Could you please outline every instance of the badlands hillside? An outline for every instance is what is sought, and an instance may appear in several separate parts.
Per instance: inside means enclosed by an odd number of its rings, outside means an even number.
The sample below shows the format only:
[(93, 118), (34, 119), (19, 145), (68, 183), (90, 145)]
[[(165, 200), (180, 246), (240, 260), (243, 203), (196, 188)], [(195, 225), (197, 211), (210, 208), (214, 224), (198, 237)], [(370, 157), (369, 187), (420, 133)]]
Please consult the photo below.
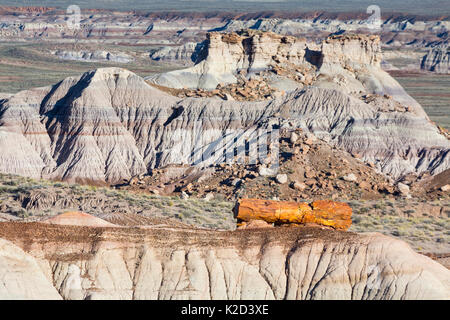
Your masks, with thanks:
[[(431, 121), (422, 107), (382, 67), (381, 38), (375, 35), (344, 33), (313, 41), (307, 38), (251, 29), (232, 32), (206, 32), (194, 63), (186, 68), (141, 76), (126, 69), (115, 67), (95, 69), (50, 85), (0, 95), (0, 279), (0, 299), (421, 299), (450, 299), (449, 240), (450, 143), (448, 133)], [(314, 214), (320, 215), (322, 223), (268, 223), (261, 220), (240, 222), (236, 200), (245, 198), (293, 200), (290, 207), (310, 209), (305, 221), (315, 221)], [(17, 32), (40, 30), (40, 24), (17, 28), (6, 23), (4, 36), (11, 37)], [(315, 212), (314, 201), (327, 199), (340, 202), (325, 201), (325, 207)], [(337, 219), (345, 219), (345, 228), (334, 228)], [(341, 207), (346, 207), (346, 215), (338, 215)], [(282, 210), (286, 203), (274, 202)], [(51, 28), (44, 29), (52, 39)], [(159, 30), (153, 25), (149, 33)]]
[(202, 230), (164, 229), (156, 228), (86, 227), (37, 223), (1, 223), (0, 234), (0, 272), (5, 276), (0, 291), (0, 298), (44, 299), (268, 299), (448, 299), (450, 294), (450, 271), (430, 258), (417, 254), (406, 243), (378, 234), (358, 234), (309, 228), (277, 228), (269, 230), (240, 230), (232, 232), (222, 232)]
[(450, 67), (450, 52), (448, 46), (443, 46), (439, 47), (435, 47), (429, 51), (422, 61), (421, 68), (426, 70), (447, 74), (450, 72), (449, 65)]
[(0, 7), (0, 13), (3, 22), (0, 28), (0, 39), (8, 39), (39, 40), (48, 42), (57, 41), (62, 43), (80, 39), (96, 42), (110, 43), (114, 42), (147, 44), (156, 43), (164, 43), (168, 45), (180, 45), (190, 41), (201, 41), (207, 32), (214, 31), (232, 32), (244, 29), (250, 29), (262, 31), (271, 31), (282, 35), (305, 36), (312, 40), (326, 37), (331, 33), (353, 32), (380, 33), (384, 44), (391, 46), (423, 47), (447, 39), (449, 26), (448, 12), (428, 13), (422, 11), (420, 15), (403, 13), (381, 12), (379, 30), (372, 30), (379, 25), (370, 20), (371, 14), (366, 14), (366, 6), (359, 11), (354, 9), (347, 12), (334, 12), (324, 10), (306, 11), (299, 8), (289, 11), (240, 12), (212, 11), (207, 12), (127, 11), (119, 11), (83, 8), (80, 28), (70, 28), (67, 24), (67, 11), (58, 8), (14, 7)]
[[(0, 40), (25, 44), (39, 45), (47, 59), (42, 62), (48, 62), (48, 58), (54, 56), (58, 58), (79, 61), (102, 61), (128, 64), (134, 60), (142, 60), (134, 67), (137, 71), (144, 60), (163, 62), (167, 65), (191, 65), (197, 62), (199, 52), (204, 45), (204, 37), (209, 31), (235, 32), (245, 29), (275, 33), (288, 36), (304, 37), (309, 41), (318, 43), (332, 34), (379, 34), (383, 46), (396, 54), (404, 56), (419, 69), (421, 59), (431, 48), (448, 45), (449, 16), (441, 10), (436, 15), (424, 15), (424, 10), (420, 15), (386, 12), (386, 3), (379, 20), (374, 20), (372, 15), (365, 13), (367, 7), (355, 8), (349, 12), (291, 10), (291, 11), (238, 12), (208, 11), (210, 12), (118, 11), (82, 8), (79, 27), (72, 28), (70, 16), (65, 10), (56, 8), (34, 7), (0, 7)], [(414, 4), (414, 8), (418, 9), (418, 4)], [(49, 72), (55, 72), (50, 67)]]
[[(276, 3), (278, 11), (253, 12), (255, 8), (261, 9), (274, 3), (253, 3), (251, 12), (221, 11), (198, 12), (198, 8), (180, 12), (183, 6), (195, 6), (192, 1), (177, 3), (176, 12), (152, 11), (132, 11), (126, 10), (118, 11), (99, 9), (86, 9), (88, 1), (81, 5), (80, 28), (71, 28), (72, 16), (62, 8), (28, 7), (0, 7), (0, 18), (0, 92), (14, 93), (30, 88), (52, 85), (69, 76), (77, 76), (89, 70), (105, 67), (123, 67), (142, 77), (193, 65), (203, 59), (202, 53), (207, 33), (217, 31), (230, 33), (245, 29), (268, 32), (305, 39), (310, 43), (319, 44), (330, 35), (354, 34), (379, 35), (384, 53), (381, 66), (397, 79), (402, 85), (423, 107), (432, 120), (448, 130), (450, 126), (448, 107), (450, 99), (444, 92), (448, 85), (448, 78), (437, 72), (443, 68), (421, 68), (422, 62), (430, 49), (448, 46), (448, 12), (444, 11), (445, 5), (434, 2), (432, 7), (440, 11), (429, 10), (423, 0), (406, 6), (402, 3), (400, 13), (388, 11), (393, 2), (385, 1), (382, 6), (380, 24), (366, 11), (367, 7), (359, 1), (357, 6), (351, 5), (348, 10), (339, 0), (339, 10), (326, 11), (326, 6), (321, 7), (319, 11), (310, 11), (304, 0), (299, 6), (289, 1)], [(430, 61), (429, 66), (437, 65), (443, 55), (438, 55)], [(291, 10), (281, 10), (280, 5), (294, 5)], [(329, 1), (329, 4), (337, 5), (337, 1)], [(247, 3), (239, 3), (241, 9)], [(205, 3), (200, 6), (206, 10)]]
[[(396, 81), (380, 68), (381, 55), (379, 38), (375, 36), (334, 36), (327, 39), (314, 51), (304, 40), (258, 32), (253, 35), (224, 34), (214, 33), (209, 36), (206, 58), (193, 67), (166, 73), (144, 79), (124, 69), (112, 68), (94, 70), (77, 77), (70, 77), (52, 86), (32, 89), (5, 96), (0, 102), (0, 146), (3, 151), (0, 157), (0, 171), (37, 178), (44, 178), (96, 184), (115, 184), (166, 165), (194, 165), (204, 167), (225, 162), (226, 154), (253, 139), (259, 141), (277, 128), (292, 132), (298, 129), (313, 135), (331, 147), (354, 155), (397, 182), (407, 175), (437, 174), (450, 168), (449, 139), (428, 118), (420, 105), (406, 93)], [(212, 89), (220, 85), (225, 87), (224, 94), (217, 90), (218, 97), (192, 97), (180, 98), (167, 93), (172, 88), (188, 88), (189, 83), (193, 89)], [(239, 95), (260, 101), (237, 101), (226, 92), (227, 85)], [(258, 96), (258, 88), (252, 89), (255, 84), (270, 89), (270, 95)]]

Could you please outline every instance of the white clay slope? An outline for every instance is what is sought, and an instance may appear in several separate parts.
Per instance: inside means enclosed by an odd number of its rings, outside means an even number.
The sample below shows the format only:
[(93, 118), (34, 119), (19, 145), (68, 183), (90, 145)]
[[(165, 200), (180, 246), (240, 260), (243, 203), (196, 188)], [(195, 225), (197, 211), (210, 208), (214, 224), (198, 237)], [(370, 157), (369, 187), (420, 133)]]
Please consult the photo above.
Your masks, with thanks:
[[(274, 124), (291, 127), (301, 127), (312, 132), (332, 144), (350, 152), (359, 153), (364, 160), (374, 162), (380, 171), (395, 177), (411, 172), (419, 173), (428, 170), (435, 174), (449, 168), (449, 142), (427, 118), (413, 110), (404, 112), (380, 110), (379, 105), (367, 104), (339, 90), (310, 87), (295, 91), (275, 100), (258, 102), (243, 102), (196, 98), (179, 99), (164, 93), (149, 85), (140, 77), (126, 70), (118, 68), (107, 68), (88, 72), (80, 77), (70, 77), (52, 87), (23, 91), (14, 95), (0, 104), (0, 143), (3, 151), (0, 155), (0, 172), (36, 177), (60, 179), (71, 181), (105, 183), (116, 183), (152, 168), (170, 164), (192, 164), (213, 143), (220, 146), (227, 129), (237, 130), (236, 136), (246, 132), (256, 134), (258, 128), (271, 129)], [(204, 157), (203, 162), (208, 163), (219, 159)], [(233, 149), (234, 140), (226, 146)], [(215, 155), (222, 155), (221, 150), (216, 150)]]
[[(5, 279), (0, 285), (0, 298), (9, 298), (13, 292), (17, 298), (37, 298), (37, 289), (40, 294), (39, 298), (58, 299), (58, 293), (65, 299), (270, 299), (352, 299), (356, 300), (441, 299), (450, 299), (450, 271), (443, 266), (427, 257), (417, 254), (404, 242), (378, 234), (354, 235), (347, 239), (327, 240), (314, 237), (290, 244), (272, 241), (248, 245), (243, 248), (239, 245), (211, 246), (209, 242), (222, 235), (209, 233), (205, 236), (210, 241), (197, 241), (198, 234), (191, 232), (189, 243), (180, 244), (176, 230), (169, 239), (164, 238), (164, 245), (150, 235), (143, 236), (147, 241), (126, 241), (106, 238), (95, 243), (74, 242), (69, 246), (55, 241), (34, 246), (29, 255), (5, 240), (0, 240), (0, 246), (10, 248), (0, 256), (0, 278)], [(41, 268), (46, 271), (47, 279), (43, 276), (31, 255), (39, 259)], [(89, 255), (78, 258), (81, 253), (89, 251)], [(45, 257), (55, 257), (52, 261)], [(174, 240), (178, 245), (171, 244)]]

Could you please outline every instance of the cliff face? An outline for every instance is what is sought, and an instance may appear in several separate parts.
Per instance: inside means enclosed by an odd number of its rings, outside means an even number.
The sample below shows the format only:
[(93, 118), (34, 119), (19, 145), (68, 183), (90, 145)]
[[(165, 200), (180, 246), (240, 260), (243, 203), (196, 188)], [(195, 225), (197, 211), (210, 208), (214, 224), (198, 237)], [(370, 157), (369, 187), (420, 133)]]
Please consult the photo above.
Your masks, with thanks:
[[(35, 39), (54, 42), (64, 42), (79, 39), (86, 41), (96, 41), (100, 40), (125, 43), (179, 44), (187, 42), (200, 41), (208, 31), (217, 30), (232, 32), (244, 29), (253, 29), (263, 31), (269, 31), (285, 35), (303, 36), (312, 39), (325, 38), (331, 33), (346, 31), (348, 32), (369, 33), (367, 20), (369, 16), (363, 12), (352, 14), (332, 14), (324, 12), (316, 13), (270, 12), (262, 14), (222, 13), (218, 12), (198, 13), (178, 13), (156, 12), (143, 14), (136, 12), (116, 12), (97, 10), (82, 10), (80, 29), (70, 29), (65, 20), (67, 12), (45, 8), (38, 10), (34, 8), (2, 8), (0, 12), (2, 24), (0, 28), (0, 38), (6, 41), (10, 40), (23, 39), (31, 40)], [(394, 14), (384, 20), (379, 29), (384, 44), (392, 46), (424, 47), (440, 40), (444, 40), (450, 27), (448, 16), (431, 17), (398, 15)]]
[[(381, 50), (381, 42), (379, 36), (353, 35), (345, 35), (330, 36), (319, 45), (309, 42), (305, 39), (279, 35), (269, 32), (262, 32), (251, 30), (234, 33), (222, 33), (214, 32), (208, 34), (207, 47), (204, 59), (192, 67), (149, 76), (145, 79), (157, 85), (179, 89), (188, 88), (213, 90), (224, 85), (240, 83), (243, 79), (247, 81), (254, 79), (262, 80), (270, 88), (274, 88), (282, 92), (288, 92), (311, 85), (318, 87), (336, 89), (352, 95), (370, 94), (388, 95), (418, 115), (427, 116), (419, 104), (404, 91), (400, 84), (381, 68), (382, 55)], [(243, 90), (249, 86), (244, 82)]]
[(150, 58), (156, 61), (168, 62), (169, 63), (187, 65), (192, 65), (202, 59), (202, 55), (206, 48), (206, 41), (200, 42), (202, 43), (188, 42), (181, 46), (175, 47), (164, 47), (150, 54)]
[(433, 71), (433, 72), (446, 74), (450, 73), (450, 51), (449, 47), (436, 47), (431, 49), (430, 49), (428, 53), (423, 57), (421, 64), (421, 69), (429, 71)]
[[(274, 125), (289, 128), (303, 128), (332, 145), (352, 153), (359, 153), (364, 160), (373, 162), (379, 170), (394, 177), (407, 173), (428, 171), (438, 173), (448, 168), (450, 163), (449, 142), (427, 118), (410, 111), (397, 111), (382, 108), (384, 99), (378, 103), (367, 103), (335, 89), (309, 88), (292, 92), (274, 100), (255, 102), (242, 102), (195, 98), (179, 99), (164, 93), (147, 84), (143, 79), (125, 69), (109, 68), (89, 72), (80, 77), (70, 77), (52, 87), (23, 91), (0, 101), (0, 171), (38, 178), (62, 179), (69, 181), (104, 183), (117, 183), (155, 167), (160, 167), (169, 164), (207, 164), (224, 161), (224, 150), (232, 150), (242, 143), (242, 134), (256, 138), (271, 131)], [(227, 129), (231, 135), (226, 136)]]
[(176, 88), (194, 88), (215, 89), (218, 84), (225, 84), (237, 82), (237, 72), (255, 72), (269, 69), (272, 66), (281, 62), (295, 64), (299, 65), (305, 62), (305, 57), (306, 41), (304, 40), (286, 36), (281, 36), (271, 33), (265, 33), (248, 31), (251, 33), (241, 33), (243, 34), (231, 33), (227, 34), (216, 32), (208, 33), (206, 42), (207, 48), (205, 59), (191, 68), (180, 70), (170, 72), (153, 77), (149, 77), (150, 80), (160, 85)]
[(322, 44), (321, 53), (323, 57), (323, 63), (343, 65), (348, 65), (356, 63), (359, 64), (364, 64), (380, 68), (379, 67), (382, 59), (381, 46), (381, 39), (377, 36), (353, 35), (345, 35), (341, 36), (332, 36), (326, 39)]
[[(0, 236), (8, 241), (0, 240), (1, 247), (10, 249), (0, 251), (0, 276), (4, 280), (0, 286), (0, 297), (10, 297), (13, 290), (18, 298), (65, 299), (448, 299), (450, 294), (450, 271), (432, 260), (413, 252), (406, 243), (376, 234), (360, 235), (313, 228), (298, 228), (223, 232), (192, 230), (183, 230), (112, 228), (92, 228), (69, 226), (51, 226), (43, 224), (1, 223)], [(24, 267), (18, 270), (17, 263)]]
[(2, 281), (0, 281), (0, 299), (10, 300), (25, 299), (60, 300), (61, 296), (56, 289), (44, 275), (38, 264), (34, 258), (12, 243), (0, 238), (0, 270)]

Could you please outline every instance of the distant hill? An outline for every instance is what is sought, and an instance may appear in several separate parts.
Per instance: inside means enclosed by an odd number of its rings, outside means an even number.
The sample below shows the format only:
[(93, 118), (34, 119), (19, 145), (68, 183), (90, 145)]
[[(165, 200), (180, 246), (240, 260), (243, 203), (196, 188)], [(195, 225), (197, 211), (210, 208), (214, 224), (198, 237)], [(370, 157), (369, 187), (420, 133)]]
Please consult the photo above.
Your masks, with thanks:
[[(367, 7), (375, 3), (371, 0), (324, 0), (320, 1), (310, 0), (235, 0), (194, 0), (190, 1), (176, 0), (158, 0), (150, 1), (128, 0), (117, 0), (113, 1), (107, 0), (78, 0), (77, 3), (81, 8), (93, 8), (119, 10), (182, 11), (227, 11), (252, 12), (269, 10), (284, 11), (295, 11), (299, 12), (312, 11), (345, 12), (366, 12)], [(450, 14), (450, 6), (448, 1), (442, 0), (414, 0), (410, 1), (390, 0), (380, 0), (375, 2), (381, 9), (381, 13), (391, 13), (396, 12), (405, 14), (430, 15), (446, 15)], [(16, 0), (0, 0), (0, 5), (11, 6), (41, 6), (66, 8), (70, 5), (75, 4), (70, 0), (28, 0), (19, 2)]]

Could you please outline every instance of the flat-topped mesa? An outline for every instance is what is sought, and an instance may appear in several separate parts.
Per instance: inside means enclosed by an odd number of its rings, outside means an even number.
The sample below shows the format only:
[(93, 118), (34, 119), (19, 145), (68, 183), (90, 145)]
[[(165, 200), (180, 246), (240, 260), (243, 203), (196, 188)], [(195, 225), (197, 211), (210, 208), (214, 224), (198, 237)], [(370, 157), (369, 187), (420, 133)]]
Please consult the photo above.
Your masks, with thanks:
[(270, 32), (265, 32), (249, 30), (244, 30), (237, 33), (226, 33), (212, 32), (207, 34), (208, 44), (208, 54), (206, 60), (210, 63), (214, 61), (223, 64), (222, 58), (232, 58), (233, 69), (236, 70), (244, 69), (250, 72), (268, 69), (273, 63), (288, 62), (295, 64), (300, 64), (304, 62), (306, 45), (306, 39), (300, 39), (290, 36), (283, 36)]
[[(255, 30), (242, 30), (230, 33), (212, 32), (208, 33), (201, 54), (195, 53), (200, 57), (195, 65), (188, 68), (150, 76), (145, 78), (151, 83), (164, 87), (193, 90), (203, 89), (209, 90), (220, 89), (227, 85), (237, 84), (240, 88), (247, 88), (247, 82), (251, 79), (263, 80), (267, 87), (282, 92), (290, 92), (309, 85), (329, 87), (343, 86), (345, 91), (351, 93), (358, 93), (367, 89), (369, 93), (384, 93), (377, 80), (369, 79), (375, 77), (390, 77), (383, 73), (380, 66), (382, 58), (380, 37), (372, 35), (338, 35), (330, 36), (320, 44), (308, 43), (306, 39)], [(239, 97), (230, 93), (233, 98)], [(315, 81), (322, 75), (319, 82)], [(395, 83), (389, 86), (399, 86)], [(186, 96), (196, 96), (191, 93)], [(261, 99), (267, 98), (265, 94)]]
[(325, 200), (321, 200), (315, 201), (310, 204), (306, 203), (300, 203), (288, 201), (281, 201), (254, 199), (242, 199), (237, 202), (235, 209), (235, 214), (238, 220), (238, 227), (244, 226), (249, 222), (253, 220), (261, 220), (271, 224), (297, 224), (306, 225), (313, 224), (321, 226), (330, 227), (337, 230), (346, 230), (351, 226), (352, 220), (351, 221), (352, 209), (348, 204), (344, 203)]
[(345, 66), (351, 63), (365, 64), (377, 67), (380, 67), (382, 59), (380, 36), (374, 35), (350, 34), (344, 34), (342, 35), (334, 35), (327, 38), (322, 44), (321, 54), (322, 54), (322, 63), (340, 64)]
[(207, 33), (206, 48), (201, 55), (204, 59), (200, 61), (193, 67), (148, 77), (147, 79), (155, 84), (178, 89), (186, 88), (193, 89), (214, 89), (220, 84), (226, 84), (237, 83), (238, 79), (237, 75), (241, 72), (252, 73), (271, 69), (275, 66), (300, 65), (306, 63), (306, 39), (278, 35), (274, 33), (248, 30), (229, 33), (212, 32)]

